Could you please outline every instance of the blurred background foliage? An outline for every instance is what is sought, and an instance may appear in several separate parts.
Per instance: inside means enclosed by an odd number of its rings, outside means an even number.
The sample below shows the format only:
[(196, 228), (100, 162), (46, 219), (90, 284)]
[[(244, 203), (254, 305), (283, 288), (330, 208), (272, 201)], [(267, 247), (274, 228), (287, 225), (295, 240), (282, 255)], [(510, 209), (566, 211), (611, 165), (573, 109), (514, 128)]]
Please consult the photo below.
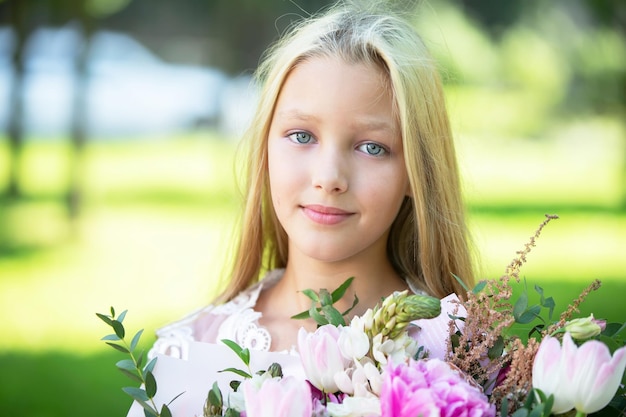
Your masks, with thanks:
[[(75, 106), (66, 132), (30, 132), (23, 119), (24, 103), (17, 98), (31, 70), (24, 63), (26, 41), (39, 27), (74, 27), (87, 42), (104, 30), (130, 35), (165, 64), (219, 70), (222, 83), (242, 92), (265, 47), (294, 21), (330, 3), (321, 0), (0, 0), (0, 26), (12, 28), (13, 44), (1, 46), (0, 68), (13, 74), (2, 90), (5, 125), (0, 144), (0, 261), (0, 414), (16, 416), (124, 415), (131, 401), (120, 390), (125, 378), (113, 366), (120, 356), (98, 341), (106, 330), (93, 314), (114, 305), (117, 310), (128, 309), (127, 329), (146, 328), (145, 345), (149, 346), (155, 328), (206, 304), (217, 291), (239, 202), (235, 176), (237, 134), (254, 99), (254, 89), (246, 89), (227, 105), (228, 94), (220, 95), (221, 110), (189, 128), (102, 135), (86, 126), (84, 105)], [(561, 216), (548, 226), (521, 272), (531, 293), (535, 283), (556, 299), (558, 313), (596, 277), (604, 281), (600, 292), (591, 294), (580, 312), (619, 321), (626, 319), (626, 130), (626, 3), (619, 0), (435, 0), (408, 3), (406, 10), (441, 65), (463, 173), (470, 223), (480, 261), (480, 278), (497, 278), (548, 213)], [(76, 86), (90, 74), (85, 48), (77, 47), (72, 55)], [(174, 100), (163, 88), (161, 101)], [(81, 101), (81, 87), (73, 98)], [(158, 118), (146, 110), (145, 118)]]

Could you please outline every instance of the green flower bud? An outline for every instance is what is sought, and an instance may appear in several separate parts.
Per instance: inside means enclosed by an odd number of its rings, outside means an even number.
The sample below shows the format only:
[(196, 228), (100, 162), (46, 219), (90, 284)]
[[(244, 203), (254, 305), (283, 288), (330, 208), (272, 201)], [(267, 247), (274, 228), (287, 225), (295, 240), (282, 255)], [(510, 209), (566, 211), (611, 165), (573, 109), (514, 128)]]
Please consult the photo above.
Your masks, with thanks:
[(567, 322), (564, 327), (565, 331), (570, 333), (572, 337), (577, 340), (587, 340), (600, 334), (606, 327), (606, 321), (602, 320), (596, 320), (592, 314), (588, 317), (575, 319)]

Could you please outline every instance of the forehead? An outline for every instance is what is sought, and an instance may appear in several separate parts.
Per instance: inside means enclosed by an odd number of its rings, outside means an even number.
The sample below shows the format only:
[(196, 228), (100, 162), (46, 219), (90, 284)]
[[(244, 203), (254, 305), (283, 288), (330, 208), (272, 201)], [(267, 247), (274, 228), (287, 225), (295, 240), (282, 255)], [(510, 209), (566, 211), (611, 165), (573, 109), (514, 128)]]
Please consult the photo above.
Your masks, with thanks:
[(349, 116), (380, 119), (387, 119), (386, 122), (395, 125), (395, 115), (393, 98), (388, 77), (383, 69), (375, 63), (360, 63), (348, 62), (338, 57), (319, 56), (305, 59), (298, 63), (287, 76), (280, 91), (275, 110), (275, 115), (296, 115), (303, 118), (308, 115), (325, 114), (332, 116), (334, 112), (344, 112)]

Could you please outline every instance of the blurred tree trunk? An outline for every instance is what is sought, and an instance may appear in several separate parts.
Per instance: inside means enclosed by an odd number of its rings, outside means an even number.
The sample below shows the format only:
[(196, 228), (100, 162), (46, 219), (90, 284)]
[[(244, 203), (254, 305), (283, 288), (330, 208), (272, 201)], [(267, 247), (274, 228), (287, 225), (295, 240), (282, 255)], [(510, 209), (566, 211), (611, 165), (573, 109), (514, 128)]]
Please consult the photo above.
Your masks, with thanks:
[(28, 14), (29, 2), (20, 1), (14, 0), (9, 6), (10, 23), (14, 31), (15, 39), (12, 57), (12, 64), (13, 72), (10, 87), (7, 133), (10, 153), (8, 186), (7, 193), (10, 198), (17, 198), (21, 196), (20, 180), (19, 175), (21, 164), (24, 137), (23, 124), (24, 103), (22, 94), (24, 75), (24, 46), (27, 38), (30, 32), (26, 20)]
[(89, 75), (88, 70), (89, 52), (94, 29), (94, 19), (87, 13), (85, 0), (73, 2), (76, 8), (75, 15), (78, 21), (82, 38), (81, 46), (75, 57), (75, 82), (70, 139), (71, 143), (71, 152), (69, 176), (69, 183), (66, 198), (67, 209), (70, 218), (77, 218), (80, 213), (84, 185), (82, 180), (84, 173), (84, 149), (87, 141), (88, 131), (88, 113)]

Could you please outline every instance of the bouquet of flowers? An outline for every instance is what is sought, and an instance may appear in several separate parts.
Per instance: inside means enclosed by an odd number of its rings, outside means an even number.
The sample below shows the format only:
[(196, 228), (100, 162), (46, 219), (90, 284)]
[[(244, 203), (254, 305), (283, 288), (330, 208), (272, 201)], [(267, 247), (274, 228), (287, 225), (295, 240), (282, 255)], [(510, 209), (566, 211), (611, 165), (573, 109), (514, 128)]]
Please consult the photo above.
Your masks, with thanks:
[[(453, 295), (442, 300), (420, 294), (394, 293), (372, 309), (346, 323), (344, 317), (348, 312), (339, 312), (333, 304), (344, 295), (351, 279), (334, 291), (304, 292), (312, 301), (311, 309), (293, 318), (312, 317), (319, 325), (311, 334), (302, 328), (298, 336), (298, 349), (305, 378), (283, 375), (280, 363), (274, 363), (264, 370), (250, 370), (250, 351), (229, 340), (222, 341), (234, 351), (245, 369), (234, 367), (223, 369), (238, 376), (224, 393), (216, 382), (209, 391), (204, 408), (204, 416), (255, 417), (341, 417), (490, 416), (537, 417), (555, 415), (582, 416), (598, 412), (626, 417), (626, 393), (625, 389), (626, 347), (621, 336), (626, 324), (605, 322), (592, 317), (572, 318), (587, 294), (601, 286), (599, 281), (593, 282), (556, 321), (551, 321), (555, 303), (536, 285), (541, 303), (531, 306), (526, 291), (513, 301), (511, 281), (520, 282), (519, 271), (544, 226), (556, 216), (548, 216), (500, 279), (484, 281), (468, 290), (463, 301)], [(143, 407), (146, 416), (169, 417), (171, 413), (167, 403), (158, 408), (154, 401), (157, 385), (153, 372), (154, 360), (143, 367), (143, 355), (134, 354), (141, 332), (136, 333), (128, 345), (122, 323), (125, 313), (116, 318), (113, 307), (110, 315), (98, 314), (115, 332), (103, 338), (114, 348), (130, 355), (130, 359), (118, 362), (117, 366), (130, 377), (142, 384), (142, 388), (123, 388)], [(536, 321), (528, 335), (519, 335), (514, 326), (521, 324), (527, 326)], [(547, 310), (548, 320), (541, 318), (541, 310)]]

